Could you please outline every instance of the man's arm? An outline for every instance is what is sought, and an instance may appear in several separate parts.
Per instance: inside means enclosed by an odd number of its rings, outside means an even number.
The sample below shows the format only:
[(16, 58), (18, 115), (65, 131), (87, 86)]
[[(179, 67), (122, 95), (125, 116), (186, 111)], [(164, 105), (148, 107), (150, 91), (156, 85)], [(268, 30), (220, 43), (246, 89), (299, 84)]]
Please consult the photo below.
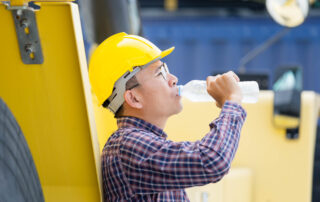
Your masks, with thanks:
[(129, 183), (136, 193), (151, 193), (202, 185), (218, 181), (227, 173), (238, 146), (241, 129), (246, 116), (246, 113), (240, 105), (226, 101), (218, 118), (210, 124), (211, 130), (204, 138), (196, 142), (172, 142), (148, 133), (144, 134), (134, 132), (125, 137), (124, 145), (120, 149), (120, 154), (122, 165)]

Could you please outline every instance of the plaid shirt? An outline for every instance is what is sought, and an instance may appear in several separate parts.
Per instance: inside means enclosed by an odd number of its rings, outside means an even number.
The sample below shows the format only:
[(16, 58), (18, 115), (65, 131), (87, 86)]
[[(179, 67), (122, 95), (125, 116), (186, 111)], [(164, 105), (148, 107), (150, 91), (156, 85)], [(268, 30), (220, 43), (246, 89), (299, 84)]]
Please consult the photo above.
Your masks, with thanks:
[(203, 185), (219, 181), (228, 171), (235, 154), (238, 145), (241, 129), (246, 116), (246, 113), (240, 105), (233, 103), (227, 101), (223, 107), (219, 117), (210, 124), (210, 132), (199, 141), (193, 142), (174, 142), (166, 139), (167, 135), (163, 130), (143, 120), (133, 117), (122, 117), (117, 120), (119, 129), (109, 138), (103, 150), (102, 157), (102, 166), (103, 186), (105, 201), (109, 201), (113, 202), (120, 201), (189, 201), (184, 188)]

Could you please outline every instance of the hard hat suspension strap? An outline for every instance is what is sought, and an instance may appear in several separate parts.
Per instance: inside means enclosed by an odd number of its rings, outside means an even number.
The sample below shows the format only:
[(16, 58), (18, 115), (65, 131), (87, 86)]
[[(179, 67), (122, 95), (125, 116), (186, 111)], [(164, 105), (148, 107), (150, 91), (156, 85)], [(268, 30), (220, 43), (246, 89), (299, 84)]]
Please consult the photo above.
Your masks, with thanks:
[(124, 96), (123, 96), (126, 90), (126, 83), (135, 75), (140, 71), (148, 66), (153, 63), (160, 59), (160, 57), (157, 57), (157, 58), (142, 66), (137, 66), (130, 72), (129, 70), (115, 82), (113, 91), (111, 95), (103, 104), (104, 107), (107, 107), (115, 114), (122, 105), (124, 102)]

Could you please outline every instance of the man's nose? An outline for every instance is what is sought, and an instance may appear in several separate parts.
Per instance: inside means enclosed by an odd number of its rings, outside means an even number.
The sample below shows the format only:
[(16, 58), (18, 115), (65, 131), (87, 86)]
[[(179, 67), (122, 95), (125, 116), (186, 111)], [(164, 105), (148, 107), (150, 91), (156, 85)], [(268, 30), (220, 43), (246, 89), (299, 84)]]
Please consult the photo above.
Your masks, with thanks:
[(173, 86), (177, 85), (178, 81), (178, 78), (174, 75), (169, 73), (168, 75), (169, 79), (168, 82), (170, 87), (175, 87)]

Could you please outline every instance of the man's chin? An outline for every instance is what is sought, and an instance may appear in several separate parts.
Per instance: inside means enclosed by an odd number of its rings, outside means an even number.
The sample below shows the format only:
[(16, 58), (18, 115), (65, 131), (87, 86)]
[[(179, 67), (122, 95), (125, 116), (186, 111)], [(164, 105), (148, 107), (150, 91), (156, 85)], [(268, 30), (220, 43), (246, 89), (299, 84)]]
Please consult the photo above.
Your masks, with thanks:
[(172, 115), (175, 115), (180, 113), (183, 109), (183, 107), (182, 102), (180, 102), (178, 107), (177, 107), (175, 111)]

